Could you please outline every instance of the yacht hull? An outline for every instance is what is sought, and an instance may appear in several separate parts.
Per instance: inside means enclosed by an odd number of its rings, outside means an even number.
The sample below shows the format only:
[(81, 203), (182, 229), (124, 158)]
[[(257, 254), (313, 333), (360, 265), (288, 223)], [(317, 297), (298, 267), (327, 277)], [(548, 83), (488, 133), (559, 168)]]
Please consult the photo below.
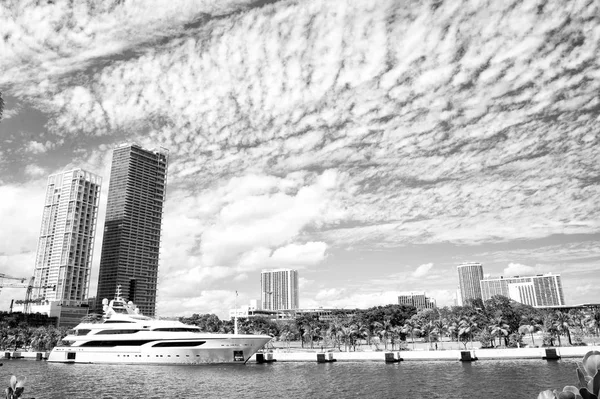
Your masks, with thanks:
[(262, 337), (257, 336), (251, 337), (230, 338), (226, 340), (220, 339), (206, 339), (201, 346), (185, 346), (185, 342), (159, 340), (140, 345), (123, 345), (112, 347), (60, 346), (53, 349), (49, 355), (48, 362), (69, 363), (94, 363), (117, 364), (166, 364), (189, 365), (212, 364), (243, 364), (269, 341), (270, 337)]

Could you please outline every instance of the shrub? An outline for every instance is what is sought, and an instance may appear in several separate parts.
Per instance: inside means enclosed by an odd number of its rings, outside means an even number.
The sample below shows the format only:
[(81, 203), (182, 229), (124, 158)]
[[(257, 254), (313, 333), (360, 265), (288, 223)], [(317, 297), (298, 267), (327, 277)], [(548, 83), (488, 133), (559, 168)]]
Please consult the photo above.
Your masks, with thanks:
[(509, 335), (509, 340), (508, 347), (516, 348), (517, 347), (521, 347), (523, 346), (523, 342), (522, 340), (523, 336), (519, 333), (513, 333)]
[(573, 346), (583, 346), (587, 345), (583, 342), (583, 334), (579, 332), (578, 332), (574, 334), (573, 334), (572, 338)]
[(551, 334), (547, 333), (544, 333), (543, 336), (543, 340), (542, 347), (554, 346), (554, 338)]
[(475, 340), (480, 342), (481, 344), (481, 348), (483, 349), (488, 348), (492, 348), (493, 346), (492, 342), (493, 338), (490, 332), (486, 330), (483, 330), (476, 334), (474, 338)]

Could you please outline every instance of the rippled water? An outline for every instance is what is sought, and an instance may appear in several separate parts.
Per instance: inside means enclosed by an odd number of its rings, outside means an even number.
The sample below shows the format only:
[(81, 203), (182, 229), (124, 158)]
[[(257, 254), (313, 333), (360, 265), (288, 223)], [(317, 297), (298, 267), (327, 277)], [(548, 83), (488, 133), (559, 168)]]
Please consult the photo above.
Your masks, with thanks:
[(6, 360), (0, 370), (3, 384), (7, 383), (11, 374), (28, 377), (24, 398), (232, 398), (411, 398), (537, 398), (538, 391), (575, 384), (575, 359), (557, 361), (527, 360), (478, 361), (472, 363), (450, 362), (404, 362), (397, 364), (386, 364), (382, 362), (340, 362), (327, 364), (307, 363), (284, 363), (219, 366), (188, 366), (86, 365), (58, 364), (26, 360)]

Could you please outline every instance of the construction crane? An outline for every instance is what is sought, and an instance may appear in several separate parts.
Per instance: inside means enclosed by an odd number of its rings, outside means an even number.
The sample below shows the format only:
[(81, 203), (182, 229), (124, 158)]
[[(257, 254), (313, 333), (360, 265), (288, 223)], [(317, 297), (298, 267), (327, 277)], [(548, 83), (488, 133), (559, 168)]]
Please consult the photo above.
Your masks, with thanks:
[(28, 286), (24, 284), (27, 279), (25, 278), (19, 278), (6, 275), (2, 273), (0, 273), (0, 279), (5, 279), (19, 281), (17, 282), (8, 282), (0, 281), (0, 289), (6, 287), (14, 287), (21, 288), (19, 287), (24, 287)]
[[(2, 273), (0, 273), (0, 290), (3, 288), (26, 288), (26, 294), (25, 299), (23, 303), (24, 307), (24, 313), (30, 313), (31, 303), (31, 298), (32, 292), (34, 288), (55, 288), (55, 286), (42, 286), (34, 287), (34, 277), (31, 277), (27, 283), (27, 278), (21, 278), (9, 276)], [(11, 301), (10, 311), (12, 314), (13, 301)], [(9, 282), (5, 282), (4, 280), (14, 280)]]

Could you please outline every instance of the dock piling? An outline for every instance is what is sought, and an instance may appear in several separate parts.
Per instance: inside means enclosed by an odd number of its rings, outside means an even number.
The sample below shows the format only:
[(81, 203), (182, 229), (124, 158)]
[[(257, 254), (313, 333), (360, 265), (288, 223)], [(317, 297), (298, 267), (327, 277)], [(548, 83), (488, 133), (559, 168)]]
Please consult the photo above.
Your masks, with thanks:
[(546, 360), (558, 360), (561, 358), (558, 354), (556, 349), (554, 348), (546, 348), (545, 351), (545, 356), (543, 356), (543, 359)]
[(461, 351), (461, 356), (460, 361), (463, 362), (471, 362), (477, 360), (477, 359), (474, 355), (473, 356), (471, 351)]
[(327, 352), (325, 353), (317, 353), (317, 363), (325, 363), (334, 362), (337, 360), (333, 358), (333, 354), (331, 352)]

